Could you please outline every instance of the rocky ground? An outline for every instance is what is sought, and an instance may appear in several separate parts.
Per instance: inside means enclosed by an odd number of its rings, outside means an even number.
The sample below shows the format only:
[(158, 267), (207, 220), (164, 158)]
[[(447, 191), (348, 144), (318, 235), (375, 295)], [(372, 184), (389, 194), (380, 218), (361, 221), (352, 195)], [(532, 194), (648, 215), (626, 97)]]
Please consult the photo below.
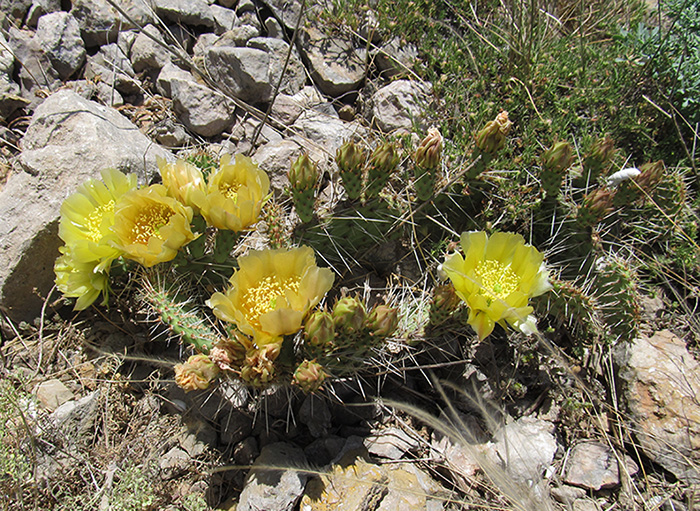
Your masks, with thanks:
[[(442, 332), (428, 348), (412, 346), (363, 377), (332, 382), (321, 394), (307, 396), (286, 386), (257, 393), (230, 382), (208, 391), (185, 393), (174, 384), (172, 368), (184, 349), (117, 292), (113, 306), (76, 314), (52, 290), (60, 204), (79, 184), (108, 167), (136, 173), (143, 184), (157, 176), (156, 157), (172, 160), (179, 154), (248, 153), (270, 175), (273, 193), (285, 205), (288, 166), (305, 150), (329, 174), (336, 149), (347, 139), (377, 140), (380, 133), (409, 133), (431, 125), (432, 88), (410, 72), (417, 63), (416, 50), (396, 40), (375, 39), (370, 48), (371, 23), (365, 23), (361, 34), (325, 31), (313, 5), (300, 19), (300, 3), (281, 0), (249, 1), (103, 0), (50, 1), (2, 0), (0, 43), (0, 132), (2, 144), (0, 211), (0, 301), (3, 310), (0, 415), (4, 422), (0, 486), (10, 498), (0, 509), (236, 509), (240, 510), (403, 509), (694, 509), (700, 477), (700, 367), (683, 340), (694, 320), (668, 316), (661, 299), (647, 301), (644, 333), (636, 342), (592, 354), (582, 365), (572, 365), (547, 341), (514, 349), (504, 333), (481, 345), (463, 332)], [(452, 381), (457, 388), (437, 386), (432, 375)], [(533, 352), (537, 362), (520, 363), (517, 356)]]

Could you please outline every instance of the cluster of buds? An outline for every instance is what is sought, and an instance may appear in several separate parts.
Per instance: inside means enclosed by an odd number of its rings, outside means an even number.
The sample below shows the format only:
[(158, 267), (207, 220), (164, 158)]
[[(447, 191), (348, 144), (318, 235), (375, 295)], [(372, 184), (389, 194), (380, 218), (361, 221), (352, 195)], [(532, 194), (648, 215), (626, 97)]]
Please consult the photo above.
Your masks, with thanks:
[(362, 148), (351, 141), (347, 141), (336, 151), (336, 162), (338, 166), (341, 179), (349, 199), (354, 200), (360, 198), (362, 191), (362, 187), (363, 171), (366, 159), (365, 151)]
[(210, 351), (209, 356), (214, 363), (222, 370), (227, 371), (238, 371), (245, 361), (247, 352), (253, 348), (251, 341), (241, 334), (237, 332), (232, 332), (229, 338), (223, 338), (218, 341)]
[(305, 393), (312, 393), (319, 389), (328, 376), (321, 364), (320, 364), (315, 360), (304, 360), (295, 370), (292, 377), (292, 384), (299, 386)]
[(417, 196), (419, 200), (426, 201), (430, 199), (434, 193), (437, 176), (440, 167), (443, 138), (437, 128), (430, 128), (427, 135), (422, 141), (416, 151), (415, 156), (415, 165), (414, 172), (415, 180), (414, 184)]
[(580, 226), (585, 227), (589, 227), (598, 223), (612, 211), (613, 207), (613, 203), (614, 191), (604, 187), (600, 187), (593, 190), (585, 197), (582, 204), (578, 210), (576, 219)]
[(507, 111), (501, 111), (493, 121), (489, 121), (483, 129), (479, 131), (475, 137), (475, 143), (476, 147), (475, 156), (480, 159), (475, 162), (471, 170), (467, 173), (466, 178), (470, 180), (479, 176), (486, 168), (498, 151), (502, 150), (505, 146), (506, 137), (510, 131), (512, 123), (509, 119)]
[(589, 153), (585, 156), (583, 160), (584, 178), (586, 178), (587, 182), (594, 183), (597, 178), (602, 175), (607, 173), (612, 159), (616, 151), (613, 140), (607, 134), (603, 138), (596, 141), (591, 148)]
[(175, 373), (175, 380), (178, 385), (186, 391), (199, 390), (207, 389), (213, 381), (217, 379), (219, 375), (219, 367), (206, 355), (200, 354), (190, 356), (186, 362), (181, 364), (177, 364), (174, 369)]
[(262, 387), (270, 383), (276, 377), (276, 371), (275, 362), (279, 355), (281, 350), (281, 343), (271, 343), (262, 346), (256, 349), (252, 349), (247, 352), (245, 360), (241, 368), (240, 376), (243, 381), (255, 387)]
[(541, 159), (542, 163), (542, 170), (540, 178), (542, 188), (547, 196), (556, 197), (559, 193), (565, 173), (572, 166), (574, 159), (574, 154), (573, 149), (568, 142), (564, 141), (555, 144), (544, 152)]
[(309, 223), (313, 218), (316, 194), (316, 185), (319, 174), (317, 165), (311, 161), (306, 153), (302, 153), (292, 165), (288, 175), (292, 190), (292, 197), (297, 214), (303, 223)]
[(378, 196), (381, 191), (387, 184), (391, 176), (396, 170), (399, 163), (399, 155), (394, 145), (389, 142), (380, 145), (375, 149), (370, 157), (368, 166), (367, 185), (365, 192), (366, 198), (370, 199)]
[(450, 282), (446, 284), (437, 286), (433, 289), (433, 294), (429, 314), (429, 324), (434, 327), (438, 327), (446, 322), (458, 308), (462, 301), (457, 294), (455, 288)]

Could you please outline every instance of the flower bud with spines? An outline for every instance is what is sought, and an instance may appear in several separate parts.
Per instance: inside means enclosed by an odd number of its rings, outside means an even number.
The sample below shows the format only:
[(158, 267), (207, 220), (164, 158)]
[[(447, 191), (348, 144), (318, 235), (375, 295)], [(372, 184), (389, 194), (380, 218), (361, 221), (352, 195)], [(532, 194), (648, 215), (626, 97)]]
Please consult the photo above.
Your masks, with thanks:
[(292, 189), (292, 196), (296, 211), (299, 217), (303, 223), (309, 223), (313, 218), (314, 208), (315, 204), (316, 184), (319, 174), (317, 165), (311, 161), (306, 153), (302, 153), (292, 165), (289, 171), (289, 178)]
[(366, 326), (372, 335), (377, 338), (383, 339), (392, 335), (398, 327), (399, 318), (398, 317), (398, 309), (384, 305), (377, 305), (372, 310), (367, 318)]
[(335, 333), (334, 320), (330, 313), (323, 311), (317, 311), (310, 315), (306, 322), (304, 329), (304, 336), (308, 345), (314, 348), (325, 349), (331, 349), (334, 344)]
[(320, 364), (315, 360), (305, 360), (295, 369), (292, 379), (292, 383), (298, 386), (306, 393), (312, 393), (319, 389), (327, 377), (328, 376), (321, 364)]
[(572, 164), (574, 160), (574, 156), (573, 149), (567, 141), (562, 141), (555, 144), (544, 152), (542, 156), (542, 172), (540, 178), (542, 188), (548, 196), (555, 197), (559, 194), (564, 176), (567, 170)]
[(479, 131), (475, 137), (476, 148), (474, 152), (474, 157), (479, 158), (474, 164), (470, 171), (466, 175), (466, 179), (471, 180), (476, 179), (486, 168), (497, 153), (499, 151), (505, 147), (506, 137), (510, 131), (513, 123), (508, 119), (508, 112), (502, 110), (493, 121), (489, 121), (483, 129)]
[(399, 155), (393, 143), (387, 142), (378, 146), (373, 152), (369, 159), (366, 194), (366, 198), (370, 199), (378, 196), (381, 191), (388, 182), (391, 176), (395, 171), (400, 160)]
[(199, 390), (207, 389), (213, 381), (217, 379), (219, 374), (219, 367), (206, 355), (200, 354), (190, 356), (186, 362), (175, 366), (175, 380), (178, 385), (186, 391)]
[(614, 193), (611, 189), (601, 187), (593, 190), (584, 198), (583, 203), (578, 210), (576, 220), (583, 227), (589, 227), (598, 223), (613, 210), (613, 199)]
[(364, 149), (351, 141), (347, 141), (336, 151), (336, 162), (339, 168), (340, 176), (349, 199), (354, 200), (358, 199), (361, 195), (362, 191), (362, 184), (363, 170), (366, 159)]
[(332, 314), (336, 331), (338, 333), (353, 336), (361, 334), (365, 326), (366, 312), (364, 304), (357, 297), (343, 297), (336, 302)]
[(433, 291), (433, 295), (429, 313), (429, 324), (435, 327), (439, 326), (447, 321), (460, 304), (461, 300), (457, 294), (453, 285), (449, 283), (442, 285), (436, 286)]
[(434, 192), (436, 180), (440, 166), (441, 156), (443, 141), (441, 134), (437, 128), (430, 128), (427, 135), (422, 141), (416, 151), (415, 156), (415, 165), (414, 172), (415, 180), (414, 184), (417, 196), (419, 200), (426, 201), (430, 199)]
[(589, 183), (594, 183), (601, 174), (606, 174), (610, 166), (610, 163), (616, 151), (613, 140), (607, 133), (603, 138), (596, 141), (591, 148), (589, 152), (583, 159), (584, 178)]

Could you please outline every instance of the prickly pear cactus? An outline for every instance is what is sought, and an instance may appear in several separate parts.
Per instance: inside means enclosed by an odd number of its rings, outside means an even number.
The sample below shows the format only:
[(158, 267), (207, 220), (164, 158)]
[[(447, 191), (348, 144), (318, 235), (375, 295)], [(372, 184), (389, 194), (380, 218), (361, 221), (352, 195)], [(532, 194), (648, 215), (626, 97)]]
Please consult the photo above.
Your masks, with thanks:
[(595, 279), (596, 296), (600, 309), (600, 315), (604, 325), (604, 335), (611, 342), (634, 340), (638, 334), (641, 320), (639, 291), (638, 290), (638, 278), (636, 272), (628, 262), (615, 255), (598, 260), (598, 272)]

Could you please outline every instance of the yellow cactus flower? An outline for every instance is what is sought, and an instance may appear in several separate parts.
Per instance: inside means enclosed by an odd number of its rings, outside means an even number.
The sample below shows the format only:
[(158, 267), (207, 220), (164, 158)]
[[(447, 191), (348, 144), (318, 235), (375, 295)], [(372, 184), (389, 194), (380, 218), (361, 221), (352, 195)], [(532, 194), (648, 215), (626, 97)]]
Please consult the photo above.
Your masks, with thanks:
[(206, 185), (203, 174), (200, 169), (194, 165), (183, 160), (179, 159), (174, 163), (169, 163), (165, 159), (158, 157), (157, 162), (163, 183), (167, 190), (169, 195), (187, 206), (192, 207), (194, 211), (199, 211), (199, 207), (194, 203), (193, 196), (198, 192), (204, 193), (206, 190)]
[(461, 235), (461, 246), (465, 255), (455, 254), (443, 264), (443, 269), (454, 285), (457, 294), (470, 308), (468, 322), (475, 330), (482, 341), (493, 331), (496, 323), (504, 327), (508, 324), (527, 333), (536, 332), (535, 320), (531, 315), (533, 308), (527, 305), (529, 298), (538, 296), (552, 288), (548, 278), (548, 272), (543, 262), (543, 254), (533, 247), (526, 244), (524, 238), (517, 234), (498, 232), (489, 237), (485, 232), (466, 232)]
[(334, 276), (331, 270), (317, 267), (314, 252), (310, 247), (301, 247), (289, 250), (282, 249), (276, 250), (251, 251), (248, 255), (238, 259), (239, 268), (230, 279), (230, 287), (223, 293), (216, 293), (206, 302), (218, 318), (235, 324), (241, 332), (252, 337), (258, 346), (278, 341), (280, 336), (296, 333), (301, 327), (303, 320), (311, 308), (317, 305), (333, 284)]
[(59, 236), (70, 249), (72, 261), (77, 264), (98, 262), (96, 271), (106, 271), (113, 260), (122, 253), (110, 243), (114, 238), (111, 228), (114, 223), (114, 211), (117, 200), (126, 193), (136, 188), (137, 182), (135, 173), (127, 176), (113, 168), (101, 171), (102, 181), (91, 179), (79, 186), (76, 192), (65, 200), (61, 207), (61, 215), (59, 223)]
[(75, 310), (84, 310), (88, 307), (103, 293), (103, 305), (106, 304), (109, 287), (109, 277), (107, 271), (98, 270), (99, 261), (85, 262), (76, 261), (72, 253), (68, 252), (65, 247), (61, 247), (62, 254), (55, 262), (54, 269), (56, 276), (55, 282), (57, 287), (66, 298), (77, 298)]
[(124, 252), (124, 256), (134, 260), (147, 267), (174, 259), (179, 249), (194, 238), (190, 226), (193, 216), (192, 208), (185, 206), (175, 199), (167, 196), (165, 187), (161, 185), (152, 185), (146, 188), (129, 192), (120, 199), (116, 206), (113, 230), (116, 235), (115, 246)]
[(219, 171), (210, 177), (206, 192), (194, 192), (191, 197), (200, 209), (203, 216), (209, 225), (217, 228), (238, 232), (246, 229), (257, 222), (264, 202), (269, 192), (270, 183), (267, 174), (263, 171), (248, 157), (241, 155), (236, 155), (235, 164), (230, 164), (231, 156), (225, 155), (221, 157)]

